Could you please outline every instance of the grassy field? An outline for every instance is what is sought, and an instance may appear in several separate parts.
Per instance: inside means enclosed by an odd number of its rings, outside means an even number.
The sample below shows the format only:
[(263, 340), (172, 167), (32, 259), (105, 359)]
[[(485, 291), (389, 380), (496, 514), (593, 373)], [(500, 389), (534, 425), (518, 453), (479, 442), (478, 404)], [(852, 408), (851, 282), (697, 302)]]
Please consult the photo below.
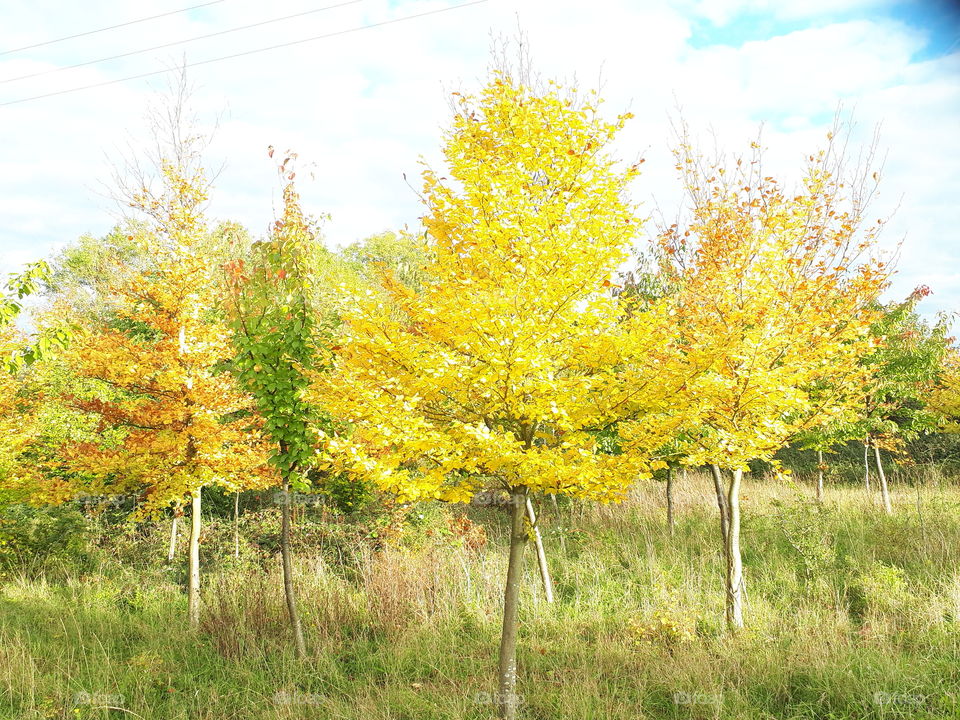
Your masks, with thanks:
[[(723, 631), (718, 519), (706, 477), (693, 475), (677, 488), (678, 524), (672, 538), (665, 527), (661, 484), (651, 483), (621, 506), (542, 505), (543, 532), (557, 591), (555, 604), (545, 603), (533, 554), (529, 552), (521, 612), (520, 671), (521, 717), (530, 720), (680, 718), (960, 718), (960, 491), (952, 487), (894, 488), (895, 516), (888, 517), (857, 488), (830, 489), (822, 510), (809, 503), (809, 492), (749, 478), (744, 491), (744, 558), (747, 576), (747, 629), (733, 636)], [(167, 525), (138, 532), (125, 548), (102, 543), (85, 565), (47, 565), (7, 577), (0, 592), (0, 718), (124, 718), (203, 720), (309, 718), (372, 720), (443, 720), (491, 718), (506, 553), (505, 514), (493, 508), (460, 509), (426, 506), (403, 537), (386, 549), (324, 542), (325, 527), (299, 521), (298, 585), (310, 648), (308, 661), (295, 660), (286, 627), (278, 560), (263, 564), (249, 557), (246, 534), (240, 560), (233, 560), (227, 525), (212, 527), (205, 542), (205, 606), (200, 632), (187, 629), (182, 562), (164, 566)]]

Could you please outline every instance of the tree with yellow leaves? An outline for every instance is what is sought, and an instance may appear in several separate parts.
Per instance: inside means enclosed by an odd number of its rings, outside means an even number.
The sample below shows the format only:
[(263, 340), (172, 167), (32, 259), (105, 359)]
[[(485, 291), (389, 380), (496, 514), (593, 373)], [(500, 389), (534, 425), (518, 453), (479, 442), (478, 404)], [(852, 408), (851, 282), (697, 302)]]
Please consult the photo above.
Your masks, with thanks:
[(825, 150), (809, 157), (800, 189), (790, 193), (763, 170), (761, 146), (754, 142), (751, 153), (729, 165), (720, 160), (707, 163), (684, 136), (675, 154), (689, 203), (689, 223), (666, 228), (660, 237), (666, 272), (677, 289), (677, 310), (683, 345), (716, 358), (711, 370), (700, 378), (700, 405), (695, 425), (685, 432), (688, 462), (713, 466), (726, 562), (726, 620), (734, 629), (743, 626), (743, 571), (740, 548), (740, 490), (742, 475), (752, 460), (768, 460), (795, 435), (812, 427), (855, 417), (868, 375), (860, 360), (871, 349), (870, 326), (876, 317), (873, 307), (890, 274), (887, 266), (873, 255), (874, 241), (883, 223), (867, 224), (865, 214), (876, 174), (862, 167), (848, 177), (831, 135)]
[[(30, 417), (30, 412), (25, 407), (28, 403), (21, 391), (23, 386), (22, 379), (5, 368), (0, 368), (0, 489), (6, 490), (10, 488), (16, 472), (16, 459), (33, 433), (25, 428), (25, 417)], [(14, 326), (0, 324), (0, 356), (7, 357), (13, 354), (23, 344), (24, 339)]]
[(929, 410), (939, 418), (939, 426), (944, 432), (953, 433), (960, 433), (960, 350), (956, 347), (950, 347), (941, 362), (940, 376), (932, 393), (929, 400)]
[(157, 510), (190, 496), (192, 507), (189, 563), (189, 620), (195, 626), (199, 617), (199, 537), (201, 526), (201, 492), (204, 485), (219, 484), (232, 490), (273, 485), (277, 478), (265, 463), (269, 454), (253, 414), (253, 402), (223, 365), (233, 356), (229, 330), (217, 309), (220, 292), (211, 259), (203, 252), (206, 233), (201, 209), (207, 197), (202, 169), (183, 161), (162, 163), (161, 191), (153, 192), (145, 187), (133, 195), (131, 203), (150, 220), (134, 241), (140, 245), (140, 257), (147, 259), (140, 266), (105, 277), (97, 292), (107, 308), (103, 314), (78, 314), (75, 340), (63, 355), (74, 375), (95, 391), (67, 398), (72, 407), (97, 417), (101, 431), (120, 431), (97, 442), (71, 443), (63, 451), (67, 468), (99, 483), (99, 492), (145, 491), (144, 511)]
[(0, 500), (61, 501), (65, 499), (66, 484), (61, 482), (40, 482), (41, 472), (35, 457), (28, 459), (24, 456), (45, 432), (38, 417), (41, 413), (42, 380), (37, 365), (53, 359), (69, 342), (72, 332), (70, 325), (58, 319), (52, 323), (42, 323), (32, 338), (13, 325), (23, 311), (23, 299), (39, 290), (51, 277), (50, 266), (42, 260), (27, 265), (23, 272), (11, 274), (0, 297), (0, 383), (0, 490), (3, 496)]
[[(502, 718), (516, 716), (516, 643), (521, 564), (528, 533), (524, 520), (527, 493), (535, 491), (606, 501), (620, 498), (629, 485), (652, 469), (646, 455), (602, 452), (596, 432), (653, 407), (662, 408), (676, 387), (669, 367), (677, 352), (670, 340), (669, 315), (658, 306), (627, 313), (610, 292), (613, 277), (626, 258), (640, 223), (624, 193), (639, 167), (616, 163), (608, 147), (629, 116), (603, 121), (594, 94), (583, 100), (551, 83), (546, 89), (536, 90), (505, 71), (497, 71), (477, 96), (454, 95), (455, 115), (444, 145), (446, 171), (424, 170), (425, 225), (431, 240), (418, 291), (383, 273), (381, 293), (372, 289), (346, 303), (331, 372), (316, 374), (310, 397), (347, 429), (327, 439), (331, 462), (343, 470), (366, 477), (405, 500), (466, 501), (493, 478), (511, 498), (511, 537), (500, 654), (498, 699)], [(664, 438), (656, 436), (647, 446), (660, 447)]]

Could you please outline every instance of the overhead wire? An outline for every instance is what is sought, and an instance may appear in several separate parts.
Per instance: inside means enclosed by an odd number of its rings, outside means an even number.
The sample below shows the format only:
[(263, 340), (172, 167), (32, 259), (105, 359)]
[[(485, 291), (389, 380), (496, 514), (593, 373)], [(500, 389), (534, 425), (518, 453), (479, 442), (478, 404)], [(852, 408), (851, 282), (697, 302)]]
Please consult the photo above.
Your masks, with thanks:
[(202, 35), (118, 54), (97, 59), (49, 69), (10, 78), (0, 79), (0, 84), (38, 77), (118, 59), (129, 57), (157, 50), (250, 29), (296, 18), (362, 2), (364, 0), (346, 0), (346, 1), (285, 16), (272, 18), (262, 21)]
[(17, 48), (0, 51), (0, 56), (45, 46), (81, 37), (97, 34), (103, 32), (149, 21), (225, 2), (227, 0), (211, 0), (207, 2), (180, 9), (104, 27), (49, 40)]
[(67, 94), (153, 76), (191, 67), (195, 67), (251, 55), (352, 33), (461, 9), (486, 3), (488, 0), (472, 0), (467, 2), (370, 24), (264, 47), (240, 52), (224, 56), (182, 64), (174, 68), (165, 68), (88, 85), (71, 88), (0, 103), (0, 107), (8, 106), (60, 95)]

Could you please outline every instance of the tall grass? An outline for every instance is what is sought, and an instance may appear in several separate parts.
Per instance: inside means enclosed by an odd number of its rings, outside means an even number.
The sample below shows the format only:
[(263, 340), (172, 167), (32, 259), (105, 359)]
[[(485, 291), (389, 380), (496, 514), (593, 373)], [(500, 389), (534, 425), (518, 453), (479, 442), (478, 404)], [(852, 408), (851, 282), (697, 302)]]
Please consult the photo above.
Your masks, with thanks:
[[(531, 719), (640, 718), (960, 718), (960, 492), (945, 485), (932, 489), (894, 488), (895, 515), (887, 518), (859, 488), (830, 488), (823, 509), (811, 507), (807, 486), (794, 488), (758, 478), (744, 488), (744, 555), (747, 577), (747, 630), (732, 636), (723, 629), (722, 567), (715, 502), (708, 478), (693, 474), (675, 490), (678, 523), (672, 538), (666, 531), (662, 485), (650, 482), (618, 506), (541, 502), (542, 529), (556, 586), (557, 603), (546, 604), (532, 553), (523, 579), (519, 660), (522, 717)], [(81, 576), (64, 568), (10, 578), (0, 594), (0, 718), (278, 719), (282, 718), (443, 719), (490, 718), (507, 543), (505, 516), (492, 508), (459, 509), (426, 507), (427, 521), (415, 533), (379, 550), (362, 544), (353, 553), (300, 552), (295, 569), (311, 656), (302, 663), (294, 657), (287, 629), (279, 564), (210, 559), (205, 581), (201, 630), (188, 630), (180, 567), (128, 562), (115, 552)], [(141, 539), (162, 554), (165, 527)]]

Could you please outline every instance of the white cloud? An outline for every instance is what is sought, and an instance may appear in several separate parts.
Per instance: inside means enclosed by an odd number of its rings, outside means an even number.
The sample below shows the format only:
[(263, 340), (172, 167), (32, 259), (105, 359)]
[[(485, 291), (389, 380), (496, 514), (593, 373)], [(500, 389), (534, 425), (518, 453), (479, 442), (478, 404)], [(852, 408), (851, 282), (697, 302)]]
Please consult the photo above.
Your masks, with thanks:
[[(403, 176), (417, 189), (421, 154), (435, 163), (448, 110), (445, 90), (475, 87), (487, 68), (490, 31), (512, 34), (518, 23), (528, 32), (537, 68), (550, 77), (577, 77), (582, 85), (594, 86), (601, 71), (610, 113), (630, 107), (637, 116), (620, 141), (623, 154), (647, 153), (647, 173), (637, 186), (637, 198), (647, 201), (654, 193), (668, 212), (678, 199), (668, 147), (670, 114), (678, 102), (695, 130), (713, 128), (724, 146), (741, 148), (764, 119), (771, 163), (788, 175), (823, 136), (838, 101), (856, 109), (856, 141), (865, 141), (874, 125), (883, 122), (882, 144), (889, 148), (880, 213), (904, 199), (887, 241), (909, 234), (895, 291), (902, 295), (921, 281), (932, 285), (937, 306), (960, 306), (960, 296), (943, 268), (958, 261), (957, 175), (960, 56), (921, 63), (909, 62), (925, 41), (924, 33), (876, 15), (816, 26), (741, 45), (695, 48), (690, 42), (698, 16), (724, 23), (743, 10), (815, 18), (825, 3), (703, 2), (692, 9), (676, 3), (615, 0), (599, 5), (566, 0), (494, 0), (480, 5), (192, 69), (198, 112), (208, 120), (227, 109), (209, 152), (211, 168), (226, 162), (210, 209), (216, 217), (237, 219), (259, 233), (271, 218), (280, 187), (265, 147), (293, 148), (316, 165), (316, 180), (300, 187), (311, 212), (332, 214), (327, 237), (338, 246), (385, 228), (415, 223), (422, 209)], [(154, 78), (0, 108), (0, 216), (4, 217), (0, 271), (6, 271), (87, 231), (103, 233), (112, 225), (112, 205), (97, 195), (100, 181), (110, 178), (106, 154), (123, 144), (129, 128), (142, 139), (142, 111), (162, 78)], [(317, 7), (307, 0), (286, 0), (267, 6), (245, 3), (217, 3), (196, 16), (181, 15), (19, 54), (0, 55), (0, 78), (196, 35)], [(366, 0), (346, 7), (185, 46), (190, 62), (448, 6), (447, 2)], [(0, 50), (102, 24), (173, 9), (177, 3), (158, 0), (131, 5), (112, 0), (67, 4), (47, 2), (15, 5), (0, 28)], [(0, 102), (152, 70), (177, 56), (178, 48), (1, 86)], [(848, 0), (829, 9), (853, 12), (882, 3)]]
[(828, 14), (836, 14), (882, 8), (893, 4), (891, 0), (699, 0), (691, 5), (693, 12), (716, 25), (725, 25), (738, 16), (745, 13), (770, 15), (776, 18), (785, 20), (812, 19)]

